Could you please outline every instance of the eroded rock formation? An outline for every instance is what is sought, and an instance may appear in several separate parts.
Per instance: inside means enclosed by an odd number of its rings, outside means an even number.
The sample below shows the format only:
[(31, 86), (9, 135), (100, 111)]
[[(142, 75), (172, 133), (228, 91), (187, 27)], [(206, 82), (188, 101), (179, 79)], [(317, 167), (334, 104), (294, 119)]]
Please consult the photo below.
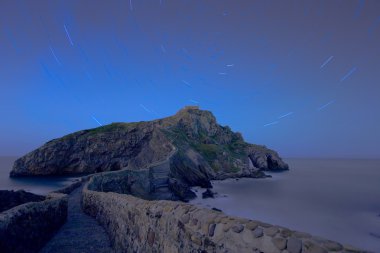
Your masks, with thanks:
[(288, 170), (288, 165), (283, 162), (276, 152), (265, 147), (248, 143), (244, 141), (240, 133), (233, 132), (229, 127), (219, 125), (211, 112), (202, 110), (197, 107), (185, 107), (173, 116), (148, 122), (126, 123), (116, 123), (93, 129), (80, 131), (51, 141), (16, 161), (10, 176), (58, 175), (112, 171), (121, 169), (135, 171), (150, 170), (149, 177), (151, 191), (156, 193), (157, 199), (174, 199), (170, 193), (176, 192), (176, 198), (185, 200), (194, 196), (187, 190), (191, 186), (211, 187), (210, 180), (234, 177), (266, 177), (264, 171)]

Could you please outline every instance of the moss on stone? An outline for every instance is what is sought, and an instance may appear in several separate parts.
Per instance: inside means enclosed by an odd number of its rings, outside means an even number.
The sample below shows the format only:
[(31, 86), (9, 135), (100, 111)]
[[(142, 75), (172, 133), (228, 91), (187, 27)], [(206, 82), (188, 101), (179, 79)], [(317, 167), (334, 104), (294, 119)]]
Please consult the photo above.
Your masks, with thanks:
[(201, 144), (194, 145), (194, 147), (198, 152), (202, 154), (205, 159), (210, 162), (210, 161), (214, 161), (218, 156), (218, 154), (222, 152), (222, 148), (219, 146), (215, 144), (209, 144), (199, 143)]

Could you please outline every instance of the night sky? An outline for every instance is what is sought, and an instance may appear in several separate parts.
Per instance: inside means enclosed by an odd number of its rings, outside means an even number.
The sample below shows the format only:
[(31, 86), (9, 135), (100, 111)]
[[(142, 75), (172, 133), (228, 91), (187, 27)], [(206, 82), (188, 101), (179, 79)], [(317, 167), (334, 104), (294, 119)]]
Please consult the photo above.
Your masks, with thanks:
[(211, 110), (222, 125), (229, 125), (233, 130), (241, 132), (247, 141), (265, 145), (276, 150), (284, 157), (317, 157), (380, 158), (380, 1), (251, 1), (131, 0), (116, 1), (72, 0), (50, 1), (0, 0), (0, 155), (22, 155), (50, 140), (72, 132), (115, 122), (150, 120), (171, 115), (186, 105), (199, 105), (203, 109)]

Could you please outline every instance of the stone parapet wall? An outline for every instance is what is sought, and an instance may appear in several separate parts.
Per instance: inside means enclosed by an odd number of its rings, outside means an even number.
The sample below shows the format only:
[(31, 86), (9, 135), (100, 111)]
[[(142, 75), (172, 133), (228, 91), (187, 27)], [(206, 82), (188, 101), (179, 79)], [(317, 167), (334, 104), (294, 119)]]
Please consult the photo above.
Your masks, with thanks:
[(0, 213), (19, 205), (29, 202), (37, 202), (45, 200), (45, 196), (43, 196), (24, 191), (25, 190), (19, 190), (15, 191), (11, 190), (0, 190)]
[(62, 188), (52, 192), (56, 193), (69, 194), (74, 191), (74, 190), (82, 185), (83, 182), (80, 178), (79, 180), (72, 183)]
[(35, 202), (31, 202), (20, 205), (0, 213), (0, 252), (5, 253), (29, 253), (38, 252), (40, 249), (54, 234), (65, 222), (67, 217), (67, 199), (66, 195), (57, 193), (52, 193), (47, 195), (45, 201)]
[[(116, 252), (163, 252), (168, 253), (181, 252), (234, 252), (295, 253), (365, 252), (349, 246), (344, 246), (339, 243), (312, 236), (308, 234), (294, 231), (281, 227), (246, 219), (228, 216), (220, 212), (194, 206), (186, 203), (161, 200), (149, 201), (129, 195), (110, 192), (101, 192), (89, 190), (86, 185), (83, 191), (83, 211), (96, 218), (108, 233)], [(91, 179), (89, 184), (96, 182)]]

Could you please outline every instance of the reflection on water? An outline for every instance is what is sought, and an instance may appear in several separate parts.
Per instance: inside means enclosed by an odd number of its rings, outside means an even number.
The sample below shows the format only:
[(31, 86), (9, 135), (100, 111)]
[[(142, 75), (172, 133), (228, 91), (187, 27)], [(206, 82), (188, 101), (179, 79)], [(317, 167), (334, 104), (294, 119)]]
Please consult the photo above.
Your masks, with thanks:
[[(291, 228), (356, 246), (376, 252), (380, 252), (380, 160), (331, 160), (289, 159), (290, 171), (282, 173), (272, 173), (273, 178), (261, 179), (241, 179), (237, 181), (233, 179), (213, 182), (214, 191), (218, 192), (219, 197), (212, 199), (205, 199), (197, 198), (191, 202), (203, 206), (221, 208), (226, 214), (254, 219)], [(202, 190), (197, 193), (201, 194)]]
[(59, 189), (69, 184), (76, 179), (73, 177), (37, 177), (15, 178), (9, 178), (9, 171), (10, 173), (14, 161), (18, 158), (14, 157), (0, 157), (0, 190), (15, 190), (22, 189), (38, 194), (45, 194), (54, 190)]

